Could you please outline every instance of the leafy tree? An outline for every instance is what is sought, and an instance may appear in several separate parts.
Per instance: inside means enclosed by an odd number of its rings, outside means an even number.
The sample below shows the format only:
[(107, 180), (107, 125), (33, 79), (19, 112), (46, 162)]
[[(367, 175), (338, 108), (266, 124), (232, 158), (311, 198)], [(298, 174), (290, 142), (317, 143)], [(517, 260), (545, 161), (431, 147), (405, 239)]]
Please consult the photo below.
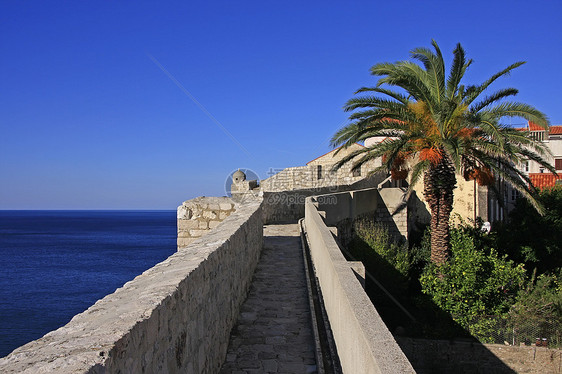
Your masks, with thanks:
[(432, 41), (433, 51), (427, 48), (417, 48), (411, 51), (411, 57), (422, 64), (411, 61), (375, 64), (371, 69), (371, 74), (380, 77), (375, 87), (364, 87), (355, 92), (371, 94), (350, 99), (344, 107), (345, 111), (352, 112), (349, 124), (338, 131), (332, 138), (332, 145), (348, 147), (354, 143), (372, 137), (386, 137), (384, 141), (351, 153), (335, 165), (336, 169), (353, 160), (354, 171), (367, 161), (382, 158), (383, 164), (379, 170), (390, 171), (395, 179), (403, 178), (410, 173), (410, 187), (423, 177), (425, 199), (431, 209), (431, 262), (440, 265), (447, 262), (450, 246), (450, 233), (449, 220), (453, 203), (453, 193), (456, 183), (456, 174), (462, 174), (467, 180), (475, 179), (482, 184), (492, 184), (494, 177), (501, 177), (528, 198), (536, 208), (541, 209), (534, 197), (535, 191), (529, 179), (514, 166), (522, 160), (534, 160), (553, 172), (553, 167), (546, 162), (544, 156), (548, 151), (541, 143), (532, 139), (525, 133), (501, 124), (500, 120), (505, 117), (521, 117), (547, 128), (548, 120), (544, 114), (528, 104), (503, 100), (518, 93), (515, 88), (506, 88), (482, 97), (490, 85), (525, 62), (517, 62), (495, 74), (481, 84), (465, 86), (461, 81), (472, 60), (466, 60), (463, 47), (458, 43), (453, 52), (454, 56), (448, 77), (441, 52), (436, 42)]
[(477, 248), (471, 235), (468, 231), (455, 228), (452, 232), (452, 255), (450, 261), (440, 266), (432, 264), (427, 266), (420, 279), (423, 293), (430, 295), (433, 301), (443, 310), (451, 314), (455, 320), (465, 328), (470, 328), (474, 330), (473, 319), (480, 316), (505, 314), (513, 304), (518, 293), (525, 280), (525, 270), (521, 264), (517, 265), (505, 256), (501, 256), (493, 249), (482, 250)]
[(544, 274), (540, 275), (535, 279), (536, 271), (532, 279), (528, 284), (526, 288), (520, 291), (516, 303), (512, 306), (508, 316), (512, 328), (516, 330), (520, 340), (523, 338), (528, 341), (532, 341), (537, 337), (549, 337), (549, 344), (556, 346), (562, 345), (562, 273), (557, 275), (553, 274)]
[(524, 263), (528, 270), (536, 269), (539, 275), (552, 272), (562, 267), (562, 187), (558, 186), (550, 189), (545, 189), (539, 193), (538, 200), (544, 207), (544, 214), (540, 215), (532, 208), (528, 201), (520, 198), (516, 203), (515, 209), (510, 213), (508, 222), (497, 228), (497, 247), (510, 256), (513, 260)]

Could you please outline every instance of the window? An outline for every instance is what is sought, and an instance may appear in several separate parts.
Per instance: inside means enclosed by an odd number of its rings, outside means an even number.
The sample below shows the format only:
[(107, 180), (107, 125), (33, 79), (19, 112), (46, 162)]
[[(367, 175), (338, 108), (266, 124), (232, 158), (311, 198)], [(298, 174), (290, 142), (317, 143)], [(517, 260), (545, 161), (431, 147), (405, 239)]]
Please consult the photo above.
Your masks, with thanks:
[(523, 164), (523, 171), (528, 172), (529, 172), (529, 161), (524, 161)]
[(317, 165), (317, 179), (321, 179), (323, 178), (322, 171), (322, 165)]
[(531, 132), (531, 138), (537, 141), (544, 141), (544, 131), (533, 131), (535, 132)]
[(511, 201), (513, 201), (517, 200), (518, 197), (519, 199), (519, 191), (515, 190), (516, 189), (511, 189)]
[(359, 169), (353, 170), (352, 175), (354, 177), (360, 177), (361, 175), (361, 167), (357, 168)]
[(562, 170), (562, 158), (558, 158), (560, 159), (555, 159), (555, 169), (558, 170)]

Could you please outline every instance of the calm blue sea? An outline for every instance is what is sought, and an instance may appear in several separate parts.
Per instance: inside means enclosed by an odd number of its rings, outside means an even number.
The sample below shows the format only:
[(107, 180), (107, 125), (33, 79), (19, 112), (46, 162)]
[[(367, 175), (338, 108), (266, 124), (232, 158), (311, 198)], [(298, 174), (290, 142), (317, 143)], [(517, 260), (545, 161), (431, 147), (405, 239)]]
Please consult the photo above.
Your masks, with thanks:
[(48, 332), (64, 325), (76, 314), (85, 310), (95, 302), (152, 266), (162, 261), (176, 251), (176, 211), (0, 211), (0, 358), (21, 345), (41, 337)]

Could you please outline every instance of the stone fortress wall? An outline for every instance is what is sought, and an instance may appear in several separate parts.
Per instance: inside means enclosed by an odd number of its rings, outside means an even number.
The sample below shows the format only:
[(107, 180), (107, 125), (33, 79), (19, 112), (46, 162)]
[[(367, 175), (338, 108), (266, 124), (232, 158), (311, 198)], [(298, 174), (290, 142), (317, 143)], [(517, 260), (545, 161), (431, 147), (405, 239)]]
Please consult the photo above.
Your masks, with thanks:
[(19, 348), (0, 360), (0, 373), (60, 373), (217, 373), (225, 358), (230, 332), (236, 321), (241, 304), (246, 298), (254, 270), (261, 252), (263, 237), (261, 201), (256, 199), (239, 207), (222, 222), (219, 230), (213, 230), (124, 285), (113, 293), (98, 301), (86, 311), (77, 315), (65, 326)]
[(177, 210), (177, 246), (178, 250), (184, 248), (192, 242), (208, 233), (212, 229), (218, 226), (222, 221), (235, 212), (236, 208), (235, 202), (231, 199), (227, 197), (197, 197), (197, 198), (185, 201)]
[(351, 172), (352, 165), (348, 163), (336, 171), (331, 170), (333, 164), (321, 163), (309, 163), (309, 165), (303, 166), (286, 168), (280, 171), (276, 174), (260, 182), (260, 186), (263, 191), (272, 192), (279, 192), (295, 190), (320, 189), (341, 186), (350, 186), (366, 178), (367, 171), (374, 169), (374, 163), (368, 163), (364, 165), (360, 174)]
[(385, 179), (385, 173), (380, 173), (366, 177), (365, 175), (357, 177), (352, 176), (349, 164), (338, 171), (339, 175), (318, 179), (313, 166), (296, 167), (284, 169), (277, 174), (260, 182), (261, 194), (264, 200), (264, 223), (271, 223), (294, 222), (305, 216), (305, 199), (311, 196), (374, 187)]

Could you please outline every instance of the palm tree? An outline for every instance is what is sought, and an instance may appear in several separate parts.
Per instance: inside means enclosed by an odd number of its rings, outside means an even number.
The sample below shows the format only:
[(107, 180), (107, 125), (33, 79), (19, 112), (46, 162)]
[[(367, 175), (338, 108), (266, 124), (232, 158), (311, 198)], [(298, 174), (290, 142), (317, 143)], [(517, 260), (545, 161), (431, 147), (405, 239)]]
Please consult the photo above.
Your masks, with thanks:
[(450, 245), (449, 223), (457, 174), (464, 176), (467, 180), (474, 179), (482, 184), (488, 184), (498, 177), (512, 185), (540, 211), (541, 207), (535, 198), (536, 191), (528, 177), (516, 168), (524, 160), (536, 161), (554, 173), (554, 168), (543, 158), (549, 151), (543, 144), (530, 138), (529, 134), (499, 123), (501, 119), (507, 117), (521, 117), (548, 129), (549, 121), (543, 113), (528, 104), (503, 100), (518, 93), (514, 88), (502, 89), (483, 97), (483, 93), (497, 79), (508, 74), (525, 62), (517, 62), (500, 71), (481, 84), (465, 86), (460, 82), (472, 61), (465, 58), (465, 51), (459, 43), (453, 51), (454, 56), (448, 77), (446, 77), (444, 60), (436, 42), (432, 40), (433, 51), (427, 48), (417, 48), (411, 51), (412, 60), (377, 64), (371, 68), (371, 74), (379, 77), (376, 87), (364, 87), (355, 92), (371, 94), (350, 99), (343, 108), (350, 113), (350, 123), (338, 131), (332, 138), (332, 145), (346, 147), (371, 137), (387, 137), (384, 141), (353, 152), (336, 164), (336, 169), (348, 162), (354, 162), (353, 168), (357, 169), (367, 161), (382, 158), (382, 166), (373, 171), (387, 170), (394, 176), (409, 174), (410, 189), (423, 177), (424, 190), (423, 194), (431, 210), (431, 261), (437, 265), (447, 262)]

